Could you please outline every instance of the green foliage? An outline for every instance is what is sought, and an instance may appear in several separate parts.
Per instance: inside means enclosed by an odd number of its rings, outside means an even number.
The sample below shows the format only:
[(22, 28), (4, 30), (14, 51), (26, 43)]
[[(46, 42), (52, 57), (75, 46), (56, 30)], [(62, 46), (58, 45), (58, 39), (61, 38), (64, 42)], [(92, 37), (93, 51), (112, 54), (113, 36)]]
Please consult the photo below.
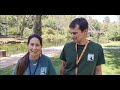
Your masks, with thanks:
[(99, 24), (98, 20), (94, 19), (91, 21), (92, 26), (97, 30), (100, 30), (100, 22)]
[(8, 24), (10, 27), (14, 27), (16, 24), (16, 19), (17, 19), (15, 15), (11, 15), (9, 16), (8, 17)]
[[(70, 37), (69, 30), (69, 26), (70, 22), (74, 19), (76, 15), (41, 15), (42, 21), (42, 30), (41, 34), (42, 33), (44, 38), (47, 39), (47, 38), (51, 40), (58, 38), (56, 39), (60, 38), (59, 37), (63, 39), (63, 38)], [(118, 21), (118, 23), (114, 22), (116, 23), (111, 23), (109, 17), (105, 17), (103, 23), (100, 23), (95, 19), (90, 18), (89, 20), (89, 24), (91, 24), (95, 29), (100, 31), (104, 35), (100, 35), (99, 41), (101, 41), (105, 42), (105, 40), (120, 40), (120, 25)], [(22, 26), (23, 20), (25, 15), (4, 15), (0, 15), (0, 35), (7, 35), (5, 36), (10, 35), (10, 36), (13, 35), (20, 35), (21, 33)], [(23, 33), (24, 35), (24, 37), (26, 37), (32, 33), (33, 29), (34, 19), (31, 17), (36, 15), (26, 15), (27, 16), (26, 21), (25, 32)], [(93, 40), (94, 40), (98, 41), (97, 40), (97, 35), (93, 34), (93, 36), (91, 33)], [(88, 15), (80, 15), (85, 17)], [(118, 19), (120, 19), (120, 15), (118, 15)], [(5, 26), (6, 28), (3, 27)]]
[(100, 30), (101, 31), (103, 32), (104, 31), (108, 30), (109, 24), (105, 22), (103, 23), (102, 24)]
[(120, 41), (120, 26), (114, 23), (113, 23), (109, 26), (108, 30), (109, 30), (107, 34), (109, 40)]
[[(23, 33), (23, 37), (26, 38), (32, 34), (33, 32), (33, 30), (28, 28), (29, 27), (26, 27)], [(28, 32), (29, 32), (29, 33), (28, 34)]]
[(61, 40), (67, 38), (68, 38), (68, 30), (61, 30), (63, 31), (59, 30), (55, 30), (50, 27), (44, 27), (43, 30), (43, 35), (42, 36), (44, 40), (54, 41)]
[[(8, 32), (8, 35), (16, 35), (17, 33), (17, 32), (16, 28), (12, 27), (11, 26), (7, 32)], [(20, 33), (20, 32), (19, 31), (19, 33)]]
[(107, 16), (106, 16), (103, 21), (104, 22), (110, 23), (108, 22), (110, 22), (110, 18)]
[(55, 30), (56, 28), (57, 30), (57, 28), (55, 24), (55, 19), (52, 19), (50, 18), (48, 19), (43, 22), (43, 26), (46, 27), (50, 27)]

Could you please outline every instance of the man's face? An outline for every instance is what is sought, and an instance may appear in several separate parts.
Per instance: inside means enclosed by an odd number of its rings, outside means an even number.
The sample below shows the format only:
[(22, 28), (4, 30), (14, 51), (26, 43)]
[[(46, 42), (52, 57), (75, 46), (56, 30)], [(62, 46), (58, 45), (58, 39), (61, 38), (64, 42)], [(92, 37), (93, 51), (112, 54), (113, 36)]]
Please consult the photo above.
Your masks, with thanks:
[(71, 38), (75, 41), (73, 42), (79, 43), (82, 39), (86, 37), (86, 31), (84, 29), (83, 33), (79, 28), (79, 24), (78, 26), (77, 24), (75, 28), (70, 28)]

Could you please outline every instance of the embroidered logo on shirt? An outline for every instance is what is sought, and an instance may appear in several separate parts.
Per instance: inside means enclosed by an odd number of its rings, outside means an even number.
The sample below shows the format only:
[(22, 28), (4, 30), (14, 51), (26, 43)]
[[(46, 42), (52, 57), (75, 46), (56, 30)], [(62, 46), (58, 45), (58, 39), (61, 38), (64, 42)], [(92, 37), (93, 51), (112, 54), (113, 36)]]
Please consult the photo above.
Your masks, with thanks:
[(88, 61), (94, 61), (94, 54), (88, 54), (87, 62)]
[(40, 74), (41, 75), (46, 75), (47, 69), (47, 67), (41, 67)]

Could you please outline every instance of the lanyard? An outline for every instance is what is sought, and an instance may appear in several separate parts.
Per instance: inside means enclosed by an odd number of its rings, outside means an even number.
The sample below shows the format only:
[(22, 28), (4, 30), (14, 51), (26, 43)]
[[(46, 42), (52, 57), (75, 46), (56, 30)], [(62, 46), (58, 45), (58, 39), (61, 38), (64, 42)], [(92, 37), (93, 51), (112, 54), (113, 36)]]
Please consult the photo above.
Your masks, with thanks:
[[(35, 74), (39, 64), (39, 62), (40, 56), (38, 60), (37, 59), (37, 64), (33, 73), (34, 76)], [(30, 75), (33, 75), (31, 73), (30, 60), (28, 60), (28, 63)]]
[(76, 42), (76, 48), (75, 46), (76, 50), (76, 55), (77, 53), (76, 58), (76, 68), (75, 73), (77, 76), (78, 72), (78, 65), (86, 49), (89, 42), (90, 41), (88, 41), (85, 46), (83, 50), (82, 51), (81, 55), (80, 55), (78, 59), (78, 57), (77, 44)]

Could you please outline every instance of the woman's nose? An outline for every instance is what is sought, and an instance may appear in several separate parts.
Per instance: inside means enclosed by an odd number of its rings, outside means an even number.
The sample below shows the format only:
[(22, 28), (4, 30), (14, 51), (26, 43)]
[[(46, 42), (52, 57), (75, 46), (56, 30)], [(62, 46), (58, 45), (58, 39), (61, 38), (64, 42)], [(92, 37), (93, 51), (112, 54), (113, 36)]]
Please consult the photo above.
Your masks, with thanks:
[(33, 46), (33, 49), (36, 49), (36, 46)]

